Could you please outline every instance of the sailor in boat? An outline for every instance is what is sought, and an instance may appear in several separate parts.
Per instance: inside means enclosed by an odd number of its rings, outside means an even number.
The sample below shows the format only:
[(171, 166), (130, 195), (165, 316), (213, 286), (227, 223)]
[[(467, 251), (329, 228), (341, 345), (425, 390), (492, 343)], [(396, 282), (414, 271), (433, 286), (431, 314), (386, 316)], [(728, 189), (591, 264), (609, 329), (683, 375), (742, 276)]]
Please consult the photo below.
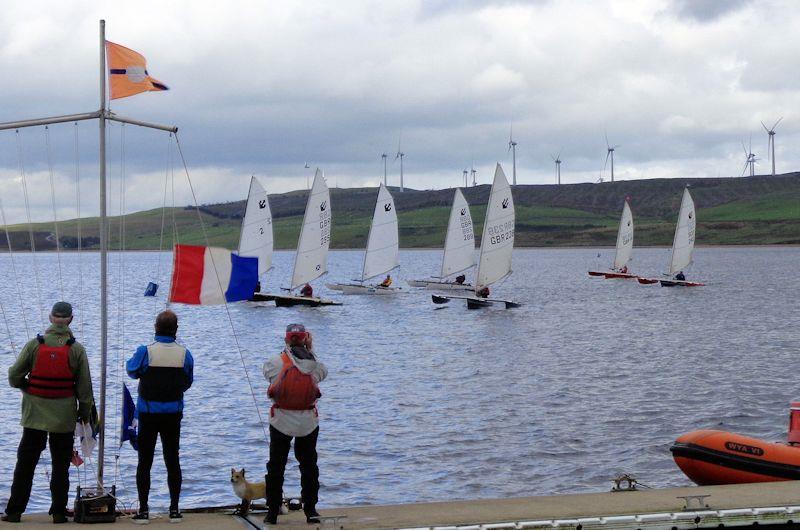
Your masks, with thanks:
[(455, 281), (455, 283), (459, 285), (463, 285), (466, 279), (466, 276), (463, 274), (456, 276)]
[(261, 291), (261, 287), (260, 280), (256, 282), (256, 285), (254, 289), (254, 293), (260, 293)]
[(8, 522), (20, 522), (29, 501), (35, 469), (41, 454), (49, 440), (52, 467), (50, 480), (51, 504), (50, 512), (54, 523), (65, 523), (69, 491), (69, 467), (73, 452), (73, 440), (76, 422), (96, 424), (92, 386), (87, 356), (84, 347), (76, 341), (69, 327), (73, 317), (71, 304), (62, 301), (53, 305), (49, 319), (51, 324), (45, 332), (26, 344), (14, 364), (9, 368), (8, 375), (10, 386), (23, 390), (21, 423), (23, 432), (18, 449), (10, 496), (2, 520)]
[(476, 292), (476, 296), (477, 296), (481, 298), (488, 298), (490, 294), (490, 290), (488, 286), (484, 286)]
[(675, 275), (674, 279), (677, 280), (682, 281), (686, 281), (686, 278), (683, 272), (684, 271), (680, 271)]
[(169, 520), (174, 523), (181, 522), (182, 518), (179, 508), (182, 475), (179, 458), (179, 445), (181, 421), (184, 407), (184, 392), (192, 386), (194, 360), (189, 350), (176, 342), (178, 319), (174, 312), (166, 309), (155, 318), (155, 341), (149, 345), (141, 345), (127, 362), (126, 369), (130, 377), (139, 380), (136, 414), (138, 422), (138, 463), (136, 479), (139, 502), (139, 512), (132, 518), (135, 524), (149, 524), (149, 505), (150, 475), (157, 439), (160, 434), (164, 460), (167, 471), (167, 481), (170, 497)]
[(627, 265), (624, 265), (624, 266), (620, 268), (618, 272), (623, 274), (627, 274), (628, 272), (628, 270)]
[(393, 281), (390, 275), (388, 273), (387, 275), (384, 279), (378, 286), (384, 288), (388, 288), (392, 285)]
[(313, 287), (309, 284), (311, 283), (305, 283), (300, 292), (301, 297), (307, 297), (309, 298), (313, 296)]
[(264, 377), (270, 382), (268, 396), (273, 402), (269, 419), (270, 427), (269, 460), (267, 464), (267, 514), (263, 522), (277, 525), (277, 517), (280, 512), (284, 474), (291, 442), (294, 437), (294, 449), (301, 475), (301, 498), (308, 524), (320, 524), (319, 514), (316, 510), (319, 488), (319, 469), (317, 465), (316, 444), (319, 432), (319, 422), (316, 403), (321, 394), (317, 385), (327, 377), (327, 368), (318, 359), (313, 349), (313, 338), (302, 324), (289, 324), (286, 328), (284, 349), (280, 354), (266, 361), (263, 366)]

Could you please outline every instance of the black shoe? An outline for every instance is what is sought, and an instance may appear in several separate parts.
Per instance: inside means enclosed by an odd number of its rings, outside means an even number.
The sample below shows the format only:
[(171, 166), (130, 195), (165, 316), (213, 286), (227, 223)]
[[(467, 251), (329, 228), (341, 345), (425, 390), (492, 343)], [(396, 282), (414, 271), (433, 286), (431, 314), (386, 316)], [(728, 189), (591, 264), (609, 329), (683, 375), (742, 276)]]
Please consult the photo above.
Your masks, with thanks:
[(132, 520), (134, 524), (149, 524), (149, 511), (141, 511), (133, 516)]
[(61, 513), (54, 513), (53, 515), (52, 513), (52, 518), (53, 524), (63, 524), (68, 522), (67, 516), (65, 514)]
[(3, 522), (14, 523), (20, 523), (21, 521), (21, 514), (12, 513), (10, 514), (5, 514), (0, 517), (0, 518)]
[(322, 521), (320, 519), (320, 515), (315, 508), (305, 510), (306, 519), (308, 524), (318, 524)]
[(170, 509), (169, 514), (169, 522), (172, 523), (181, 523), (183, 519), (182, 515), (178, 509)]
[(268, 509), (267, 513), (263, 521), (267, 524), (277, 524), (277, 512)]

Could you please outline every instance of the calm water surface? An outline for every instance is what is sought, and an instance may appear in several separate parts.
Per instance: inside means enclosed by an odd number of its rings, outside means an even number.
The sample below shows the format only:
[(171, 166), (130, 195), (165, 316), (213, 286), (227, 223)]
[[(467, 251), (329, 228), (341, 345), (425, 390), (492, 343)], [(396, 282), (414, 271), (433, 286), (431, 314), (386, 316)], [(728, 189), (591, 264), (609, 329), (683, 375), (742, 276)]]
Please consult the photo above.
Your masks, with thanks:
[[(263, 417), (269, 412), (260, 364), (281, 349), (283, 326), (300, 320), (314, 332), (317, 351), (330, 370), (319, 407), (322, 420), (320, 439), (321, 502), (324, 506), (498, 497), (609, 490), (613, 476), (625, 471), (653, 488), (690, 484), (674, 464), (667, 447), (679, 434), (708, 426), (775, 440), (785, 439), (789, 401), (800, 396), (798, 310), (800, 248), (712, 248), (696, 250), (696, 263), (688, 278), (709, 282), (704, 289), (667, 289), (633, 282), (589, 279), (585, 271), (611, 262), (612, 250), (575, 249), (514, 251), (514, 274), (492, 293), (523, 301), (522, 309), (467, 311), (460, 303), (434, 307), (426, 291), (393, 297), (344, 297), (344, 307), (283, 309), (238, 303), (229, 307), (233, 328), (223, 307), (176, 307), (180, 320), (179, 337), (196, 356), (195, 383), (188, 393), (182, 439), (183, 507), (234, 504), (229, 479), (230, 467), (246, 467), (251, 478), (263, 474), (268, 449), (245, 374), (250, 376)], [(135, 452), (127, 445), (117, 450), (119, 391), (124, 380), (135, 393), (135, 385), (119, 368), (139, 344), (150, 342), (153, 317), (165, 302), (141, 297), (147, 282), (161, 275), (162, 291), (166, 291), (170, 254), (128, 253), (111, 255), (108, 481), (115, 475), (123, 502), (135, 503)], [(5, 284), (0, 301), (9, 321), (14, 350), (42, 328), (42, 315), (61, 294), (56, 254), (14, 255), (21, 286), (17, 294), (9, 255), (0, 255), (0, 272)], [(99, 400), (97, 255), (62, 256), (64, 297), (76, 304), (75, 332), (88, 349)], [(9, 491), (19, 436), (19, 392), (0, 384), (0, 502), (4, 508)], [(403, 251), (398, 278), (419, 278), (439, 269), (439, 251)], [(356, 278), (360, 271), (361, 252), (331, 252), (329, 281)], [(668, 249), (636, 249), (633, 271), (651, 275), (667, 266)], [(284, 286), (289, 278), (294, 254), (280, 251), (264, 285)], [(30, 510), (46, 510), (49, 505), (45, 452), (36, 477)], [(168, 507), (163, 463), (157, 458), (153, 471), (152, 509)], [(4, 324), (0, 321), (0, 366), (4, 373), (16, 356)], [(286, 494), (299, 494), (299, 474), (294, 463), (287, 471)], [(80, 479), (73, 467), (73, 487)]]

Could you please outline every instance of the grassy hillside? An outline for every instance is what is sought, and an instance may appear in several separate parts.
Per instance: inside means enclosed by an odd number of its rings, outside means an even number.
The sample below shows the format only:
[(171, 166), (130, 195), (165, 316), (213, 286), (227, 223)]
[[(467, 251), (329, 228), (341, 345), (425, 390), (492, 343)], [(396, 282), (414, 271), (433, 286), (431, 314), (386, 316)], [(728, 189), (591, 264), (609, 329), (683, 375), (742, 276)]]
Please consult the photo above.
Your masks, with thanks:
[[(698, 211), (697, 240), (699, 244), (800, 244), (800, 172), (774, 177), (695, 179), (655, 179), (596, 184), (557, 185), (519, 185), (513, 191), (517, 214), (516, 246), (539, 246), (614, 245), (622, 201), (629, 196), (636, 225), (636, 245), (670, 245), (683, 187), (689, 183)], [(406, 190), (403, 194), (392, 188), (399, 216), (401, 246), (406, 247), (439, 247), (443, 242), (453, 190)], [(205, 244), (196, 209), (185, 207), (134, 213), (125, 217), (125, 249), (171, 248), (175, 232), (180, 243)], [(376, 189), (331, 189), (333, 221), (332, 248), (359, 248), (365, 245), (376, 194)], [(308, 192), (304, 190), (270, 196), (276, 248), (295, 248)], [(234, 249), (238, 244), (239, 230), (245, 201), (200, 206), (199, 215), (203, 220), (210, 244)], [(489, 186), (483, 185), (462, 190), (471, 206), (476, 233), (480, 237)], [(40, 223), (33, 226), (36, 249), (53, 249), (55, 242), (52, 223)], [(96, 248), (99, 243), (98, 218), (89, 218), (80, 222), (84, 248)], [(76, 248), (78, 223), (71, 220), (59, 222), (60, 240), (63, 248)], [(27, 226), (17, 225), (9, 227), (13, 248), (23, 250), (31, 248)], [(120, 248), (120, 219), (111, 218), (111, 248)], [(0, 248), (6, 247), (5, 234), (0, 232)], [(163, 242), (161, 235), (162, 215), (164, 219)]]

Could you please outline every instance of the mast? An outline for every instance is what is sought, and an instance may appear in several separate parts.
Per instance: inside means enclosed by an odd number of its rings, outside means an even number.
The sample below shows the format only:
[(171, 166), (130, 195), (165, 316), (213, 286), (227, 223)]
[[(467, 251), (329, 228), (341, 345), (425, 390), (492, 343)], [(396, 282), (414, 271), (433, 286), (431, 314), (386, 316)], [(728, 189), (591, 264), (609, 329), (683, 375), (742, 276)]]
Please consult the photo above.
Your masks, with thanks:
[(101, 379), (99, 421), (100, 426), (98, 448), (98, 466), (97, 473), (98, 487), (103, 488), (103, 482), (105, 441), (105, 426), (107, 371), (107, 333), (108, 329), (107, 302), (107, 255), (108, 245), (107, 214), (106, 179), (106, 106), (105, 21), (100, 19), (100, 102), (99, 125), (99, 169), (100, 211), (100, 333)]

